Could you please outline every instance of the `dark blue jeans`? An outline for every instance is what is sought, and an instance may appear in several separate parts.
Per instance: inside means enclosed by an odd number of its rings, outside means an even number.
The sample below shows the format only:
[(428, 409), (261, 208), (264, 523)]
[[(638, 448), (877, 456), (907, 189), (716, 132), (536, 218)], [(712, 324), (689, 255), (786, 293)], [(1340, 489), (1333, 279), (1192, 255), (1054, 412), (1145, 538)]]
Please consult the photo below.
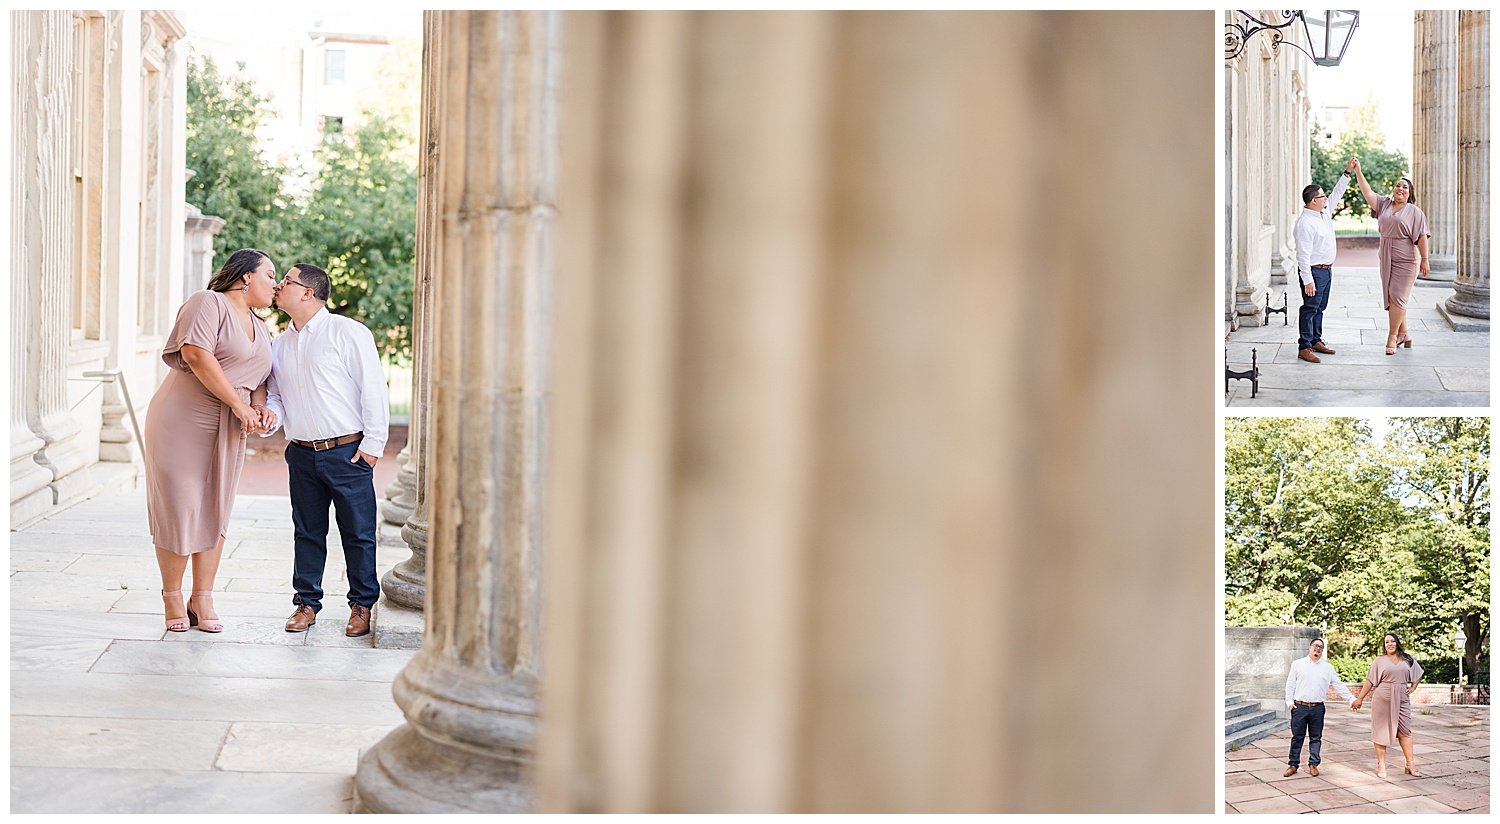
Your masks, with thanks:
[(293, 603), (309, 605), (316, 611), (321, 610), (322, 579), (326, 564), (330, 502), (333, 507), (341, 535), (349, 585), (348, 602), (372, 607), (380, 595), (376, 566), (377, 510), (372, 468), (363, 461), (352, 461), (360, 443), (356, 442), (321, 452), (295, 444), (287, 444), (285, 455), (289, 470), (289, 484), (295, 532)]
[[(1322, 331), (1323, 314), (1328, 305), (1331, 286), (1331, 268), (1313, 266), (1311, 272), (1316, 294), (1310, 297), (1302, 291), (1302, 302), (1299, 312), (1299, 337), (1298, 342), (1299, 350), (1308, 348), (1322, 339)], [(1303, 288), (1299, 281), (1298, 288)]]
[(1291, 717), (1292, 736), (1288, 761), (1290, 766), (1299, 766), (1304, 737), (1309, 738), (1309, 764), (1315, 766), (1321, 763), (1320, 754), (1326, 704), (1313, 707), (1293, 706)]

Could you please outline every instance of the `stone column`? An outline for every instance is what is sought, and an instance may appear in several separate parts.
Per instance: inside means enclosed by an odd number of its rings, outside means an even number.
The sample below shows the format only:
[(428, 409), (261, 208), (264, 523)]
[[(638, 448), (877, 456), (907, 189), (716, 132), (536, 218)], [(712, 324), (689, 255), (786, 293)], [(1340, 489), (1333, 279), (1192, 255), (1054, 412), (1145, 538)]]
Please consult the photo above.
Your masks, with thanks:
[(413, 370), (411, 412), (404, 464), (386, 504), (385, 515), (388, 522), (404, 513), (400, 535), (412, 554), (382, 577), (382, 597), (374, 611), (373, 631), (377, 648), (419, 648), (425, 628), (422, 613), (426, 596), (429, 511), (427, 496), (430, 480), (428, 459), (431, 452), (433, 324), (432, 319), (434, 283), (439, 267), (443, 232), (441, 150), (438, 125), (442, 122), (445, 76), (440, 70), (443, 62), (443, 29), (439, 15), (427, 14), (424, 18), (423, 104), (421, 116), (421, 165), (419, 169), (418, 214), (412, 331), (413, 341)]
[(440, 31), (441, 124), (441, 260), (430, 318), (434, 333), (430, 504), (432, 510), (425, 634), (421, 650), (395, 680), (394, 694), (408, 721), (362, 756), (356, 778), (358, 806), (372, 812), (519, 812), (532, 809), (531, 763), (537, 719), (543, 487), (546, 441), (552, 264), (556, 215), (557, 110), (562, 18), (557, 12), (426, 12)]
[[(555, 388), (546, 573), (546, 700), (537, 772), (544, 812), (1211, 810), (1213, 802), (1211, 668), (1181, 680), (1127, 664), (1138, 631), (1156, 648), (1213, 641), (1209, 587), (1181, 599), (1158, 596), (1212, 570), (1209, 554), (1189, 550), (1212, 524), (1212, 462), (1167, 445), (1212, 440), (1211, 358), (1163, 358), (1159, 335), (1211, 303), (1212, 210), (1168, 207), (1202, 200), (1202, 180), (1182, 171), (1212, 165), (1213, 73), (1182, 71), (1178, 57), (1140, 42), (1191, 42), (1212, 20), (1211, 14), (939, 13), (630, 13), (568, 17)], [(1095, 689), (1177, 708), (1170, 725), (1087, 698)], [(1175, 490), (1151, 500), (1104, 492), (1121, 483)], [(1118, 308), (1145, 290), (1147, 317), (1121, 325)], [(1134, 146), (1130, 164), (1087, 164), (1121, 145)], [(1132, 209), (1089, 192), (1132, 192)], [(1152, 107), (1115, 105), (1147, 88)], [(1027, 209), (1015, 197), (1030, 190), (1051, 193)], [(1149, 739), (1149, 758), (1120, 758)], [(1088, 685), (1088, 672), (1110, 672), (1109, 684)]]
[[(37, 353), (31, 339), (36, 323), (31, 281), (36, 261), (23, 239), (36, 236), (40, 228), (31, 212), (41, 195), (38, 162), (42, 147), (36, 142), (41, 136), (31, 126), (44, 102), (27, 91), (41, 88), (50, 67), (46, 59), (64, 59), (66, 55), (42, 55), (44, 45), (56, 46), (55, 30), (61, 26), (60, 12), (13, 12), (12, 17), (12, 49), (14, 89), (11, 99), (12, 146), (11, 175), (12, 182), (10, 307), (11, 331), (10, 343), (11, 525), (20, 525), (47, 511), (53, 501), (48, 485), (54, 476), (35, 459), (46, 442), (33, 431), (29, 423), (27, 399), (35, 392), (36, 380), (30, 363)], [(55, 89), (48, 103), (54, 107), (62, 104)], [(49, 26), (55, 29), (49, 42)]]
[(1413, 150), (1412, 175), (1419, 188), (1416, 196), (1426, 215), (1431, 232), (1430, 245), (1431, 281), (1453, 281), (1456, 270), (1457, 229), (1457, 162), (1458, 140), (1455, 129), (1458, 117), (1457, 58), (1457, 11), (1428, 11), (1415, 11), (1414, 39)]
[(1488, 320), (1490, 283), (1488, 250), (1490, 219), (1489, 162), (1490, 142), (1489, 67), (1489, 11), (1459, 11), (1458, 16), (1458, 230), (1457, 273), (1454, 283), (1454, 295), (1440, 305), (1456, 329), (1475, 328), (1488, 330), (1488, 323), (1479, 323), (1475, 319)]
[(181, 292), (184, 297), (205, 288), (213, 273), (213, 250), (214, 238), (224, 227), (225, 221), (219, 217), (205, 214), (193, 204), (186, 204), (184, 226), (184, 275)]
[(1272, 202), (1270, 221), (1275, 228), (1270, 267), (1271, 283), (1285, 286), (1289, 280), (1297, 281), (1293, 230), (1296, 213), (1293, 204), (1299, 200), (1300, 185), (1295, 183), (1296, 147), (1299, 143), (1291, 80), (1293, 52), (1271, 63), (1272, 76), (1271, 81), (1272, 100), (1268, 101), (1270, 118), (1277, 126), (1270, 144), (1271, 156), (1268, 160)]
[[(50, 473), (51, 505), (74, 501), (92, 489), (87, 456), (75, 441), (81, 427), (68, 411), (66, 373), (71, 322), (70, 311), (73, 210), (71, 72), (73, 45), (73, 13), (28, 11), (12, 13), (14, 53), (13, 168), (12, 281), (23, 285), (15, 305), (26, 307), (13, 331), (13, 344), (23, 353), (24, 393), (11, 400), (24, 408), (25, 427), (44, 442), (32, 455), (33, 460)], [(30, 487), (30, 471), (26, 471), (22, 488)], [(13, 477), (17, 459), (13, 440)]]

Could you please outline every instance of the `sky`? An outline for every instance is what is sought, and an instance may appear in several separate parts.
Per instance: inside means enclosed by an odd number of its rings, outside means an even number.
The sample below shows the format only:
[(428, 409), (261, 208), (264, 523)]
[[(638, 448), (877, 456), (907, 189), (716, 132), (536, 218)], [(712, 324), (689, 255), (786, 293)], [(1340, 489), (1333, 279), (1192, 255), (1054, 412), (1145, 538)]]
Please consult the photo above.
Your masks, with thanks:
[(181, 13), (190, 36), (198, 35), (217, 40), (250, 44), (284, 43), (290, 31), (294, 37), (306, 31), (318, 30), (347, 33), (422, 36), (422, 12), (420, 8), (375, 5), (357, 8), (310, 5), (300, 10), (280, 8), (273, 14), (262, 13), (241, 5), (190, 9)]
[[(1314, 110), (1326, 106), (1358, 106), (1372, 97), (1379, 103), (1378, 114), (1389, 146), (1411, 156), (1414, 33), (1412, 10), (1363, 10), (1343, 62), (1337, 67), (1311, 67), (1307, 91)], [(1297, 42), (1303, 43), (1300, 33)]]

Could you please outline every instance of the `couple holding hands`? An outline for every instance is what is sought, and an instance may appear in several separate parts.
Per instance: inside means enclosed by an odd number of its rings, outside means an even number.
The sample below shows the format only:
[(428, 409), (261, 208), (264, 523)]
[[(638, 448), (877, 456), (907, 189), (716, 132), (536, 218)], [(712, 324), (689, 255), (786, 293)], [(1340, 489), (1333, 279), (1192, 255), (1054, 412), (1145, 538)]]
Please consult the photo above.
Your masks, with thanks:
[[(224, 630), (211, 600), (249, 433), (267, 436), (284, 425), (295, 538), (292, 602), (296, 608), (284, 627), (289, 632), (306, 631), (321, 608), (330, 502), (335, 511), (346, 562), (350, 613), (345, 635), (362, 636), (370, 632), (370, 609), (380, 594), (376, 570), (376, 499), (372, 472), (386, 445), (389, 423), (386, 384), (371, 332), (359, 322), (327, 311), (331, 280), (323, 269), (303, 262), (292, 266), (278, 282), (273, 261), (262, 251), (244, 248), (232, 254), (203, 290), (189, 297), (179, 311), (161, 356), (171, 370), (149, 404), (144, 441), (148, 517), (161, 578), (167, 631)], [(291, 318), (288, 327), (272, 341), (267, 326), (253, 310), (274, 304)], [(192, 568), (192, 595), (184, 601), (181, 585), (189, 564)]]
[(1377, 194), (1365, 179), (1358, 157), (1351, 157), (1330, 195), (1316, 182), (1302, 189), (1304, 207), (1294, 227), (1298, 274), (1304, 295), (1299, 314), (1298, 358), (1311, 363), (1321, 363), (1318, 353), (1330, 355), (1337, 353), (1322, 340), (1322, 321), (1331, 290), (1332, 268), (1336, 255), (1336, 238), (1332, 221), (1334, 209), (1349, 185), (1351, 170), (1357, 178), (1360, 190), (1379, 226), (1379, 263), (1384, 308), (1388, 311), (1388, 332), (1384, 354), (1393, 356), (1399, 346), (1412, 347), (1406, 321), (1408, 303), (1416, 278), (1429, 276), (1429, 229), (1424, 212), (1413, 202), (1414, 185), (1408, 177), (1399, 178), (1389, 196)]

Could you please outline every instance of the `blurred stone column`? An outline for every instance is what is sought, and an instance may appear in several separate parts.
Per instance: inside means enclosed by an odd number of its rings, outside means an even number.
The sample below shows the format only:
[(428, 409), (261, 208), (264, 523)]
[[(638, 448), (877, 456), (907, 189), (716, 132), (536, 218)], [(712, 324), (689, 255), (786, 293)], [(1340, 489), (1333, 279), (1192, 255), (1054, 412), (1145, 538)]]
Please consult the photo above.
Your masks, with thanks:
[[(1212, 420), (1213, 351), (1192, 354), (1164, 340), (1212, 303), (1212, 223), (1195, 170), (1212, 165), (1213, 74), (1184, 71), (1174, 50), (1141, 45), (1198, 42), (1211, 14), (610, 13), (568, 17), (552, 475), (548, 524), (545, 709), (538, 786), (543, 811), (1211, 811), (1214, 793), (1213, 663), (1166, 675), (1138, 657), (1142, 649), (1212, 648), (1212, 488)], [(1140, 699), (1173, 717), (1124, 709)]]
[(1490, 219), (1489, 161), (1490, 143), (1489, 68), (1489, 11), (1458, 11), (1458, 230), (1457, 273), (1454, 283), (1454, 295), (1440, 306), (1456, 329), (1488, 329), (1490, 281), (1488, 251)]
[(1456, 270), (1457, 228), (1457, 158), (1458, 140), (1455, 130), (1458, 114), (1457, 61), (1457, 11), (1428, 11), (1415, 11), (1413, 151), (1412, 174), (1419, 187), (1416, 196), (1427, 217), (1431, 233), (1429, 254), (1432, 281), (1453, 281)]
[[(94, 488), (86, 465), (90, 459), (75, 441), (81, 426), (68, 409), (67, 372), (71, 322), (73, 215), (72, 96), (73, 12), (64, 11), (19, 11), (11, 13), (13, 70), (11, 271), (14, 319), (12, 328), (13, 366), (22, 375), (19, 393), (12, 396), (13, 416), (24, 424), (12, 434), (12, 513), (29, 517), (42, 507), (71, 502)], [(29, 459), (48, 473), (46, 501), (36, 494), (37, 473), (24, 464)]]
[(413, 352), (411, 413), (402, 469), (388, 494), (383, 513), (388, 523), (401, 523), (400, 537), (412, 554), (381, 577), (382, 596), (372, 614), (376, 647), (414, 649), (420, 647), (424, 629), (422, 610), (426, 599), (429, 510), (427, 501), (431, 428), (433, 329), (433, 283), (439, 266), (443, 226), (440, 154), (437, 124), (441, 122), (444, 79), (438, 68), (442, 65), (443, 33), (438, 15), (424, 12), (424, 46), (419, 179), (412, 335)]
[(556, 219), (557, 105), (562, 15), (554, 12), (427, 12), (439, 43), (441, 98), (437, 136), (441, 148), (441, 261), (428, 320), (433, 324), (431, 472), (426, 629), (421, 650), (398, 676), (392, 690), (408, 721), (362, 756), (356, 778), (358, 805), (371, 812), (521, 812), (532, 808), (531, 765), (537, 717), (543, 487), (545, 461), (553, 240)]

